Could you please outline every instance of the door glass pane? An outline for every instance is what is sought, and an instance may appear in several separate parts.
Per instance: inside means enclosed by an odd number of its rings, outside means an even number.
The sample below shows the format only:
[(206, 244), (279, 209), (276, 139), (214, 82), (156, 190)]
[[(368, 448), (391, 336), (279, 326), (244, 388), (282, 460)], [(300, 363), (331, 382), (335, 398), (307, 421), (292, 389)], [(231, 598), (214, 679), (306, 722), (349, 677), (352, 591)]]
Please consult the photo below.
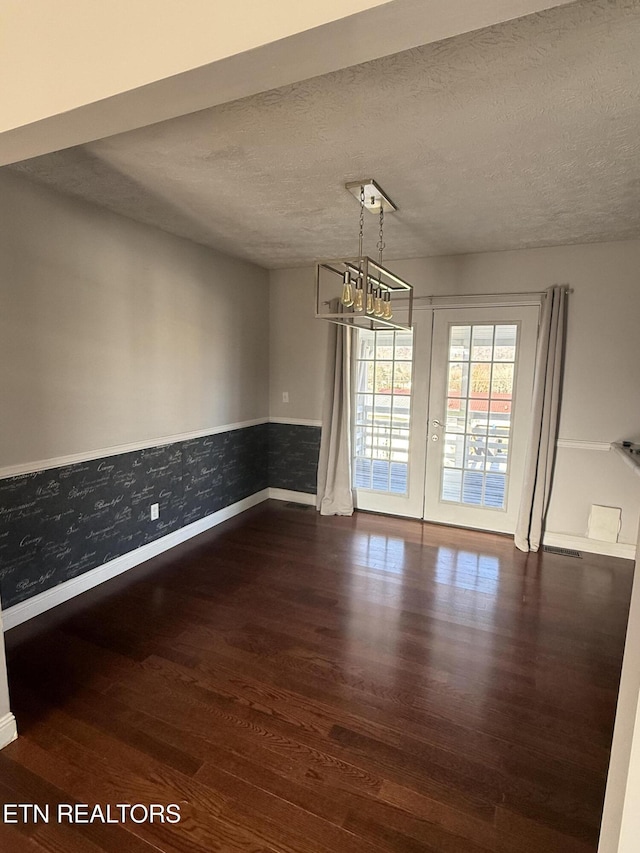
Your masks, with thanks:
[(356, 384), (357, 386), (356, 390), (360, 392), (373, 392), (374, 388), (374, 375), (375, 365), (373, 361), (362, 361), (359, 366), (357, 372)]
[(392, 462), (390, 470), (390, 491), (395, 494), (405, 494), (407, 490), (408, 465), (405, 463)]
[(372, 464), (373, 477), (372, 487), (374, 490), (388, 492), (389, 490), (389, 480), (390, 466), (388, 461), (380, 460), (374, 460)]
[(466, 399), (453, 399), (449, 398), (447, 402), (447, 417), (446, 427), (449, 432), (465, 433), (465, 429), (467, 414), (467, 403)]
[(500, 508), (504, 507), (506, 488), (506, 479), (505, 475), (488, 474), (485, 479), (484, 505), (488, 507)]
[(359, 488), (371, 489), (371, 479), (372, 471), (371, 460), (357, 456), (356, 456), (354, 468), (354, 485)]
[(375, 335), (375, 349), (376, 359), (381, 361), (393, 359), (394, 341), (394, 332), (390, 331), (381, 331), (370, 333)]
[(442, 500), (458, 503), (461, 502), (462, 474), (461, 470), (449, 468), (444, 468), (442, 482)]
[(355, 403), (355, 411), (354, 415), (356, 424), (361, 425), (371, 424), (373, 413), (373, 394), (356, 394)]
[(509, 449), (518, 337), (518, 324), (450, 326), (447, 374), (447, 423), (442, 449), (442, 475), (440, 500), (495, 509), (505, 509), (509, 469)]
[(483, 477), (482, 473), (474, 471), (465, 471), (463, 477), (463, 486), (462, 503), (474, 505), (482, 505)]
[(376, 361), (375, 366), (375, 379), (374, 390), (376, 394), (389, 394), (392, 388), (393, 366), (393, 361)]
[(486, 434), (488, 427), (488, 401), (476, 400), (470, 400), (466, 402), (468, 403), (466, 433), (476, 435)]
[(383, 426), (374, 426), (372, 433), (372, 457), (376, 459), (388, 461), (390, 458), (391, 446), (391, 431), (389, 427)]
[(359, 355), (360, 359), (373, 359), (375, 352), (375, 340), (374, 333), (369, 330), (361, 330), (359, 337)]
[(397, 429), (408, 429), (410, 416), (410, 395), (394, 395), (392, 398), (392, 426)]
[(408, 463), (409, 459), (409, 430), (393, 430), (391, 434), (390, 450), (391, 458), (395, 461)]
[(486, 469), (490, 471), (506, 473), (507, 469), (509, 454), (509, 442), (507, 438), (491, 434), (488, 439), (487, 448)]
[(376, 427), (390, 429), (392, 398), (391, 394), (377, 394), (371, 395), (374, 402), (372, 404), (372, 422)]
[(447, 432), (445, 435), (443, 463), (445, 467), (463, 468), (464, 441), (464, 435), (456, 434)]
[(469, 396), (473, 398), (486, 399), (489, 397), (491, 385), (491, 368), (492, 366), (490, 362), (471, 363), (470, 376), (470, 391)]
[(469, 352), (471, 336), (471, 326), (468, 325), (464, 326), (452, 326), (450, 333), (449, 358), (450, 362), (459, 361), (469, 361)]
[(393, 395), (404, 395), (409, 396), (411, 391), (412, 367), (411, 362), (402, 361), (394, 363), (393, 380)]
[(492, 361), (493, 348), (494, 326), (486, 325), (473, 325), (472, 331), (471, 361)]
[(517, 332), (517, 325), (497, 325), (495, 328), (495, 344), (494, 361), (515, 361), (515, 355)]
[(375, 332), (359, 330), (356, 360), (356, 376), (353, 483), (355, 487), (400, 495), (408, 494), (409, 446), (411, 411), (413, 339), (412, 332), (388, 331)]
[(494, 400), (504, 399), (510, 401), (513, 393), (514, 363), (497, 363), (493, 365), (491, 381), (491, 395)]
[(413, 360), (413, 333), (410, 331), (396, 331), (395, 333), (394, 346), (394, 357), (396, 361), (400, 360), (411, 361)]
[(486, 435), (480, 434), (466, 434), (464, 465), (465, 469), (475, 470), (484, 469), (485, 465), (486, 445)]
[(449, 397), (467, 397), (469, 374), (469, 363), (452, 362), (449, 364), (448, 379), (448, 390), (447, 392)]

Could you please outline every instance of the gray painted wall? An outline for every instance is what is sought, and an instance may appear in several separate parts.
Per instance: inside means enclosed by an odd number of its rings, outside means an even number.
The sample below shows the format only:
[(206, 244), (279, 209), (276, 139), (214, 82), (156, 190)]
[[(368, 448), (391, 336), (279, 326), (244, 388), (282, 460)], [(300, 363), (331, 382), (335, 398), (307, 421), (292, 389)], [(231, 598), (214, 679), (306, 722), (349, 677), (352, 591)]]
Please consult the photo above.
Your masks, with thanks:
[(0, 173), (0, 417), (0, 468), (84, 452), (96, 452), (117, 445), (144, 442), (267, 416), (268, 358), (268, 276), (264, 270), (90, 205), (50, 192), (6, 173)]

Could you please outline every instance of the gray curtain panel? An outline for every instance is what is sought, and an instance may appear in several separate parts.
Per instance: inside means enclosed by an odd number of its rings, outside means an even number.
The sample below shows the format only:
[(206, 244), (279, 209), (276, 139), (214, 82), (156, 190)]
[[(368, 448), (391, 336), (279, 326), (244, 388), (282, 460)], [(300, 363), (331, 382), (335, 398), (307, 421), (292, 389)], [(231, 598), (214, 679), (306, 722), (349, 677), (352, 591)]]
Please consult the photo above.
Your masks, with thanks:
[(328, 355), (324, 394), (321, 441), (318, 468), (317, 508), (322, 515), (352, 515), (354, 508), (352, 485), (352, 464), (351, 441), (352, 417), (352, 349), (353, 330), (345, 326), (330, 323)]
[(538, 341), (530, 427), (530, 433), (519, 514), (514, 538), (516, 547), (523, 551), (538, 551), (541, 542), (545, 518), (548, 507), (557, 438), (565, 337), (565, 323), (567, 287), (553, 286), (547, 290), (544, 299)]

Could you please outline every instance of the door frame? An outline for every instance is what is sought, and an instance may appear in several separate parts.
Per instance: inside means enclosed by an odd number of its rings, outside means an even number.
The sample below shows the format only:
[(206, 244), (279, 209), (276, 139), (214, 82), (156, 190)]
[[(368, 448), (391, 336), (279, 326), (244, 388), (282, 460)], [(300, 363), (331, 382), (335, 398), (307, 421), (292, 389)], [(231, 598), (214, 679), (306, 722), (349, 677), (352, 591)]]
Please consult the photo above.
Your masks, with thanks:
[[(484, 308), (535, 307), (538, 311), (538, 325), (544, 292), (511, 292), (500, 294), (472, 294), (414, 297), (413, 330), (417, 342), (414, 346), (413, 369), (413, 383), (418, 375), (416, 368), (421, 362), (425, 367), (426, 375), (417, 394), (412, 387), (411, 416), (411, 443), (410, 458), (416, 474), (420, 472), (419, 476), (421, 492), (419, 500), (416, 495), (411, 495), (408, 500), (386, 493), (353, 487), (355, 508), (362, 510), (425, 520), (429, 521), (424, 512), (429, 413), (429, 401), (431, 393), (433, 346), (433, 330), (436, 312), (440, 310)], [(352, 396), (355, 401), (356, 388), (353, 381)], [(355, 374), (355, 355), (353, 365)]]
[[(352, 485), (355, 509), (418, 519), (423, 517), (424, 491), (424, 478), (426, 447), (426, 425), (424, 413), (428, 400), (428, 382), (415, 387), (416, 366), (426, 361), (430, 364), (432, 322), (423, 322), (413, 313), (413, 338), (412, 383), (410, 410), (409, 445), (409, 464), (408, 495), (401, 495), (368, 489)], [(357, 359), (355, 355), (357, 344), (352, 349), (353, 369), (352, 398), (354, 410), (357, 391), (355, 377)], [(356, 425), (354, 417), (352, 428), (352, 446), (356, 447), (354, 439)], [(356, 457), (352, 449), (352, 461)]]
[[(511, 492), (504, 509), (494, 509), (443, 501), (440, 497), (440, 485), (442, 470), (442, 443), (430, 441), (432, 430), (428, 429), (425, 463), (425, 478), (423, 519), (430, 522), (512, 535), (515, 528), (519, 500), (514, 503), (512, 484), (523, 477), (527, 444), (525, 436), (515, 455), (510, 457), (507, 487), (507, 495)], [(497, 325), (516, 323), (519, 327), (518, 349), (514, 381), (513, 414), (513, 428), (526, 429), (526, 400), (533, 387), (537, 341), (540, 318), (541, 301), (519, 303), (514, 300), (505, 305), (503, 301), (498, 299), (492, 304), (456, 304), (445, 308), (451, 314), (444, 332), (446, 338), (443, 348), (446, 352), (448, 336), (446, 330), (456, 323), (455, 312), (460, 311), (460, 320), (463, 325)], [(430, 368), (429, 397), (426, 416), (430, 425), (434, 418), (445, 423), (445, 415), (440, 410), (443, 401), (435, 402), (433, 396), (435, 391), (446, 400), (446, 376), (434, 379), (433, 368), (438, 332), (436, 328), (436, 314), (434, 310)], [(445, 428), (438, 437), (444, 438)], [(528, 349), (528, 357), (522, 357)], [(527, 350), (520, 350), (524, 346)]]

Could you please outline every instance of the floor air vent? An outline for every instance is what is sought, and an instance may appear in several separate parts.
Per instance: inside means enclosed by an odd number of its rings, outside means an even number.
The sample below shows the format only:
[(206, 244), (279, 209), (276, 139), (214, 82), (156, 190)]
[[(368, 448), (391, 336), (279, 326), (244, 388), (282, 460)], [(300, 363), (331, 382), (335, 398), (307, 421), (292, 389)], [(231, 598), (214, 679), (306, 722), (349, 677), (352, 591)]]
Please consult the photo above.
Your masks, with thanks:
[(578, 558), (582, 558), (581, 552), (571, 549), (548, 545), (543, 545), (543, 551), (554, 554), (559, 555)]
[(311, 505), (303, 504), (295, 502), (287, 502), (285, 505), (286, 508), (302, 510), (307, 510), (311, 508)]

